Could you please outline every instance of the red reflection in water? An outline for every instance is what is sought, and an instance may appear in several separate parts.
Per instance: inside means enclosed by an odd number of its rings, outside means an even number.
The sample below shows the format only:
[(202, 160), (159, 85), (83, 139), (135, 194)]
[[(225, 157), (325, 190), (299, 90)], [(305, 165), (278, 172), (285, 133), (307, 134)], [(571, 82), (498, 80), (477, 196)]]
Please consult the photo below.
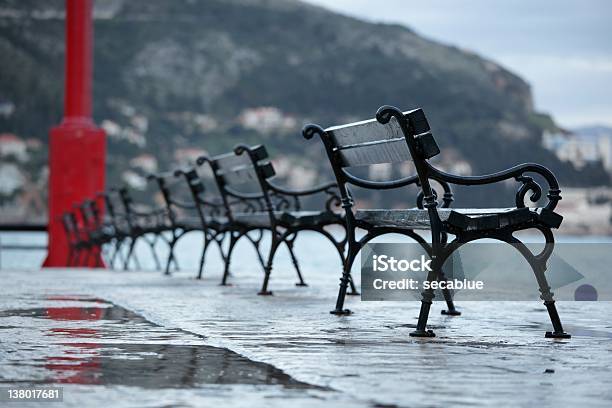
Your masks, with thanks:
[(53, 320), (68, 320), (72, 321), (89, 320), (99, 320), (103, 315), (106, 309), (107, 308), (89, 307), (84, 308), (80, 307), (61, 307), (57, 308), (47, 308), (47, 316)]
[[(47, 356), (45, 367), (55, 373), (53, 381), (57, 383), (86, 384), (98, 384), (101, 373), (101, 364), (99, 356), (99, 344), (90, 342), (86, 343), (67, 343), (61, 344), (68, 348), (63, 356)], [(60, 321), (86, 321), (99, 320), (104, 316), (105, 308), (93, 307), (88, 308), (70, 307), (60, 307), (56, 308), (47, 308), (46, 312), (49, 319)], [(96, 338), (99, 334), (97, 330), (93, 328), (83, 327), (73, 328), (50, 328), (51, 335), (63, 335), (76, 338)], [(74, 299), (60, 298), (55, 297), (49, 300), (72, 300)]]

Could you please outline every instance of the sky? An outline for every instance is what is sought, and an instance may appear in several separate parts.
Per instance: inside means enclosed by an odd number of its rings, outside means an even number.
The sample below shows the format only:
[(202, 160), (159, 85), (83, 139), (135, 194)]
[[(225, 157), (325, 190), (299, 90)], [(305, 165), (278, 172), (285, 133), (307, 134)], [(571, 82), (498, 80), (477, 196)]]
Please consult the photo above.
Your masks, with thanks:
[(369, 21), (399, 23), (430, 39), (471, 50), (512, 70), (530, 83), (537, 110), (552, 114), (559, 125), (569, 128), (590, 125), (612, 125), (612, 0), (606, 0), (370, 0), (305, 0), (335, 11)]

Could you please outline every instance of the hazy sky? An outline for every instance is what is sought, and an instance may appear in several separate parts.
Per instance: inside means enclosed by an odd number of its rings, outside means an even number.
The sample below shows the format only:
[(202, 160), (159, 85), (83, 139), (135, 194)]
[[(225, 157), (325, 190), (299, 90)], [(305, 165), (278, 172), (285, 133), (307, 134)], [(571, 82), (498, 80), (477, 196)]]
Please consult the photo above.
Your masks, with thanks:
[(339, 12), (372, 21), (400, 23), (431, 39), (469, 49), (497, 62), (519, 74), (531, 84), (537, 109), (552, 113), (559, 124), (569, 127), (594, 124), (604, 124), (612, 126), (612, 0), (397, 0), (306, 0)]

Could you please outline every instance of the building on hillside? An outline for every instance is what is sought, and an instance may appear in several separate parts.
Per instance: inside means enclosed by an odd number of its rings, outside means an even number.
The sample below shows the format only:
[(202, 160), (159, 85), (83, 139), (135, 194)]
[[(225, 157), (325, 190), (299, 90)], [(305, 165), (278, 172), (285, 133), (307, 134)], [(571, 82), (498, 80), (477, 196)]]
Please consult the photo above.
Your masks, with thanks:
[(16, 163), (0, 163), (0, 196), (10, 196), (18, 190), (23, 187), (25, 178), (22, 172), (19, 168)]
[(27, 151), (27, 146), (26, 142), (17, 136), (11, 133), (2, 133), (0, 136), (0, 157), (14, 156), (17, 160), (22, 161), (27, 161), (29, 157)]
[(590, 163), (601, 161), (608, 171), (612, 171), (612, 141), (610, 135), (603, 135), (600, 137), (589, 137), (565, 131), (553, 132), (544, 132), (542, 141), (543, 146), (554, 152), (561, 160), (573, 163), (577, 168), (581, 168)]
[(241, 114), (238, 119), (242, 126), (247, 129), (252, 129), (262, 133), (268, 133), (274, 131), (285, 131), (294, 129), (297, 125), (297, 121), (292, 117), (285, 114), (279, 109), (275, 107), (256, 107), (258, 108), (245, 109)]
[(158, 163), (157, 159), (153, 156), (149, 154), (142, 154), (137, 156), (130, 160), (130, 167), (137, 168), (142, 170), (146, 173), (151, 174), (158, 172)]

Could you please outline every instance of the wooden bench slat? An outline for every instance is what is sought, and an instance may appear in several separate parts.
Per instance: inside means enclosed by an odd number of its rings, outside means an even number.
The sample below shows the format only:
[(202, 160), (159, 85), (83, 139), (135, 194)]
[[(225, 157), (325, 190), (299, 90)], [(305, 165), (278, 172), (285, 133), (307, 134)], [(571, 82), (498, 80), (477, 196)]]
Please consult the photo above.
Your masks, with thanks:
[[(249, 155), (245, 153), (238, 155), (234, 153), (227, 153), (225, 154), (219, 155), (212, 158), (213, 161), (217, 164), (220, 169), (226, 170), (230, 170), (237, 167), (241, 167), (247, 165), (254, 165)], [(251, 152), (254, 156), (255, 161), (258, 162), (268, 158), (268, 154), (267, 151), (263, 145), (259, 145), (251, 148)]]
[(335, 143), (338, 147), (382, 140), (388, 140), (405, 137), (396, 119), (394, 117), (389, 123), (382, 125), (375, 119), (352, 123), (344, 125), (331, 127), (325, 130), (332, 136)]
[[(259, 186), (259, 182), (256, 169), (250, 162), (246, 165), (234, 167), (228, 170), (219, 170), (219, 174), (228, 185), (238, 185), (248, 183), (255, 183), (256, 186)], [(263, 173), (264, 178), (269, 178), (275, 175), (274, 168), (270, 162), (256, 164), (258, 169)]]
[(255, 169), (252, 165), (241, 167), (236, 167), (231, 170), (224, 170), (219, 172), (219, 173), (226, 183), (230, 185), (238, 185), (246, 183), (258, 183), (257, 175)]
[(412, 160), (406, 140), (402, 137), (391, 140), (374, 143), (369, 143), (356, 145), (338, 150), (340, 156), (344, 167), (372, 165), (374, 164), (403, 162)]
[(217, 165), (219, 169), (226, 170), (230, 170), (236, 167), (244, 166), (252, 164), (248, 154), (238, 155), (231, 153), (221, 155), (217, 156), (212, 159)]
[[(341, 147), (375, 141), (395, 139), (396, 138), (405, 137), (396, 119), (392, 118), (388, 123), (383, 125), (375, 119), (366, 120), (327, 128), (326, 132), (330, 134), (337, 147)], [(403, 112), (407, 118), (415, 134), (422, 134), (430, 131), (430, 127), (422, 108)]]

